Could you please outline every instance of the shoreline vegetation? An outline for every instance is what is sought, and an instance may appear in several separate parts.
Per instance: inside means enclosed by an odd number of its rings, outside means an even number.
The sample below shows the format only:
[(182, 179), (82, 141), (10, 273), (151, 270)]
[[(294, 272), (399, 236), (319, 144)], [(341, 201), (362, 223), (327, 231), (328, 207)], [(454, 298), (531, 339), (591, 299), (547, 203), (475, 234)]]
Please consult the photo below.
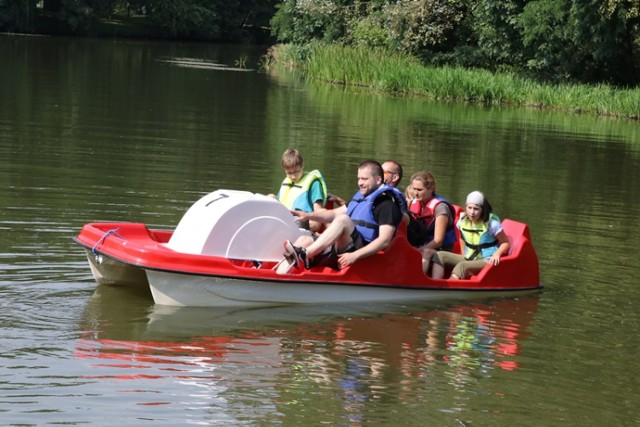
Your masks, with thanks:
[(274, 45), (266, 55), (265, 66), (299, 70), (309, 79), (320, 80), (331, 84), (364, 88), (372, 92), (403, 96), (417, 96), (435, 100), (463, 102), (485, 105), (502, 105), (544, 109), (640, 121), (640, 88), (632, 89), (619, 88), (605, 84), (546, 84), (507, 73), (493, 73), (485, 70), (446, 66), (438, 67), (425, 66), (410, 56), (370, 48), (317, 43), (302, 46), (289, 44)]

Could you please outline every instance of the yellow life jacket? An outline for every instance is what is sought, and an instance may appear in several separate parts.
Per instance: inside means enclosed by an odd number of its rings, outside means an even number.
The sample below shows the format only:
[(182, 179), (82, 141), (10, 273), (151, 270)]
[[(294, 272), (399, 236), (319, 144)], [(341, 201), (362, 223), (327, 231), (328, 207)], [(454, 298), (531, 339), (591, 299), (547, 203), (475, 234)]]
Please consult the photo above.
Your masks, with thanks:
[(469, 218), (464, 213), (459, 222), (460, 235), (465, 244), (465, 259), (470, 260), (489, 258), (498, 249), (499, 243), (495, 237), (488, 234), (489, 226), (489, 222), (493, 219), (499, 221), (499, 218), (491, 212), (489, 221), (485, 223), (481, 221), (474, 226)]
[(283, 181), (277, 198), (290, 210), (300, 210), (306, 212), (313, 212), (313, 201), (310, 200), (310, 190), (311, 186), (316, 180), (320, 182), (322, 190), (322, 205), (324, 206), (326, 202), (328, 192), (326, 183), (321, 173), (316, 169), (304, 174), (296, 183), (287, 177)]

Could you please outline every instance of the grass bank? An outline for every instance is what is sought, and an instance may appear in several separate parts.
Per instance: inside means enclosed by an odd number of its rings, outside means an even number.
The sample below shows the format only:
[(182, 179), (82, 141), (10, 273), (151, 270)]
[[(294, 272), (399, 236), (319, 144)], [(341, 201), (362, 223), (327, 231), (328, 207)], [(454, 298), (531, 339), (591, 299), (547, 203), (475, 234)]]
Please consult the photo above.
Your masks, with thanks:
[(602, 84), (595, 85), (577, 84), (546, 84), (504, 73), (493, 73), (483, 70), (446, 67), (425, 67), (412, 57), (366, 48), (319, 44), (309, 46), (277, 45), (270, 52), (270, 63), (277, 67), (297, 68), (303, 71), (307, 78), (323, 80), (335, 84), (364, 87), (372, 91), (399, 95), (422, 96), (432, 99), (458, 101), (490, 105), (509, 105), (549, 109), (616, 117), (636, 120), (640, 120), (640, 89), (621, 89)]

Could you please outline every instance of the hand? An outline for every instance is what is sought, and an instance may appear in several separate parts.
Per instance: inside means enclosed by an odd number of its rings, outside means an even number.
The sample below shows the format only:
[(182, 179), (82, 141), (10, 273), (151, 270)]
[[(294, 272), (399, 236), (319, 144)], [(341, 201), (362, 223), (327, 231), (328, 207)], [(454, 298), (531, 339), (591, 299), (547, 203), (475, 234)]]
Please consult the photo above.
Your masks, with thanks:
[(339, 255), (338, 256), (338, 262), (341, 268), (349, 266), (355, 263), (359, 258), (354, 252), (346, 252)]
[(307, 220), (308, 213), (298, 210), (292, 210), (289, 212), (291, 212), (293, 216), (297, 217), (295, 220), (298, 222)]
[(489, 258), (488, 263), (497, 266), (500, 262), (500, 256), (495, 253)]

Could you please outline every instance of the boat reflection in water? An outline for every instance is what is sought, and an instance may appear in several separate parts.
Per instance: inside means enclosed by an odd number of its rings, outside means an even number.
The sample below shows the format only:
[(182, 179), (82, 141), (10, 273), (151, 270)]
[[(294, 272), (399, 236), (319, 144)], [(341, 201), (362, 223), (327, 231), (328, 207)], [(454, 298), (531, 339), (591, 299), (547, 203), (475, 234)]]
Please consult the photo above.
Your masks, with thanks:
[[(399, 397), (419, 386), (418, 381), (439, 376), (455, 389), (467, 387), (479, 378), (494, 375), (497, 369), (508, 371), (519, 369), (522, 343), (526, 340), (536, 313), (539, 295), (523, 298), (425, 305), (307, 306), (243, 309), (188, 308), (155, 306), (148, 295), (130, 296), (130, 289), (99, 286), (94, 296), (89, 302), (81, 323), (85, 335), (77, 343), (76, 356), (90, 364), (91, 372), (86, 379), (111, 379), (162, 380), (197, 386), (201, 397), (211, 404), (211, 399), (232, 393), (235, 399), (253, 399), (255, 393), (280, 401), (295, 399), (291, 394), (297, 389), (309, 391), (310, 382), (320, 389), (340, 389), (343, 409), (354, 416), (361, 411), (358, 407), (393, 384)], [(139, 395), (140, 405), (168, 405), (173, 399), (155, 385), (136, 382), (137, 393), (153, 392), (155, 397)]]

